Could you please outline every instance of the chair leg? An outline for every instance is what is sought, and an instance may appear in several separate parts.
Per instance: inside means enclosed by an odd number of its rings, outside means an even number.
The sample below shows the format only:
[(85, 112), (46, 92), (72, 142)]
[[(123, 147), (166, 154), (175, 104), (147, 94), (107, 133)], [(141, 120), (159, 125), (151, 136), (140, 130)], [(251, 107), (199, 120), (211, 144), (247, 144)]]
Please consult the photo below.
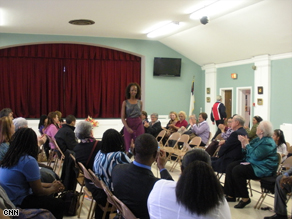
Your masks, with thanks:
[(106, 215), (108, 211), (109, 202), (107, 201), (105, 206), (103, 210), (103, 214), (102, 219), (105, 219)]
[(79, 207), (78, 218), (80, 218), (80, 216), (82, 208), (85, 195), (85, 193), (83, 193), (81, 202)]
[(250, 180), (248, 180), (247, 184), (248, 182), (248, 184), (251, 196), (252, 198), (253, 196), (252, 189)]
[(90, 218), (90, 216), (93, 204), (94, 200), (92, 198), (91, 201), (88, 213), (87, 218), (88, 219)]

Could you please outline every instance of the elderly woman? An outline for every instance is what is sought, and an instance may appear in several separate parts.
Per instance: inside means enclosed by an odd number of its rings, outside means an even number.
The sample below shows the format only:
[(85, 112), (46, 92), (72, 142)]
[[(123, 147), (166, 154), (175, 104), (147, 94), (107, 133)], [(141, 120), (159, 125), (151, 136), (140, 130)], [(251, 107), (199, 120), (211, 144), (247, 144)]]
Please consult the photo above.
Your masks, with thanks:
[(259, 116), (254, 116), (253, 119), (252, 124), (253, 122), (253, 125), (251, 129), (247, 128), (249, 127), (244, 127), (246, 130), (248, 134), (249, 141), (250, 141), (256, 138), (257, 137), (259, 136), (256, 135), (256, 131), (259, 124), (263, 119)]
[(198, 120), (199, 124), (197, 126), (196, 121), (196, 117), (195, 115), (191, 115), (189, 121), (189, 122), (191, 126), (191, 130), (196, 136), (201, 137), (202, 140), (200, 146), (206, 146), (206, 145), (208, 142), (209, 137), (210, 133), (210, 129), (208, 124), (206, 121), (208, 116), (207, 115), (205, 112), (203, 112), (199, 114)]
[(239, 135), (238, 139), (241, 143), (243, 151), (245, 155), (245, 159), (242, 161), (236, 161), (228, 165), (226, 172), (224, 191), (227, 196), (227, 201), (235, 202), (236, 197), (242, 197), (241, 201), (233, 207), (238, 208), (243, 208), (252, 201), (249, 198), (246, 180), (249, 179), (258, 179), (262, 177), (266, 177), (274, 175), (276, 172), (278, 164), (278, 159), (276, 149), (276, 145), (274, 141), (271, 136), (273, 132), (271, 123), (267, 121), (262, 121), (258, 126), (256, 132), (258, 138), (254, 139), (249, 143), (248, 137)]
[(188, 126), (188, 122), (186, 120), (187, 117), (185, 112), (184, 111), (180, 111), (178, 114), (179, 120), (180, 121), (178, 121), (174, 124), (170, 124), (169, 127), (170, 127), (177, 131), (181, 128), (184, 129), (181, 131), (185, 131), (183, 130)]
[(158, 119), (158, 114), (156, 113), (152, 113), (151, 116), (151, 122), (145, 122), (144, 125), (145, 129), (145, 133), (148, 133), (154, 136), (155, 137), (157, 136), (162, 129), (161, 124), (161, 123)]

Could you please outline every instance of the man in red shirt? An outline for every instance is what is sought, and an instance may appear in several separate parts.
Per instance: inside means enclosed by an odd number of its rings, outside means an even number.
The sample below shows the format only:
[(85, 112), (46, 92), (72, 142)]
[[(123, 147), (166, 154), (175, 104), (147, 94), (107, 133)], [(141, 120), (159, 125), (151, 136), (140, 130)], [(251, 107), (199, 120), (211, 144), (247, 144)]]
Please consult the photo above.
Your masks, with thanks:
[[(214, 125), (216, 121), (217, 128), (219, 124), (224, 124), (224, 120), (227, 118), (225, 106), (222, 102), (221, 104), (222, 98), (220, 95), (217, 95), (217, 100), (214, 104), (211, 111), (211, 120), (213, 124)], [(221, 131), (218, 127), (217, 131), (213, 137), (212, 141), (219, 133), (220, 135)]]

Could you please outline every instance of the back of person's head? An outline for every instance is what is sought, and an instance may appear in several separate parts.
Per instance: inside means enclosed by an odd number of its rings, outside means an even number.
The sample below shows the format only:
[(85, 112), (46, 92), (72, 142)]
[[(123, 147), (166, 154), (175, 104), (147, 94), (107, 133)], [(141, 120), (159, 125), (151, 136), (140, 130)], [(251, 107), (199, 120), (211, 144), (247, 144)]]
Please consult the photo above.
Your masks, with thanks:
[(217, 95), (216, 98), (217, 101), (221, 101), (222, 99), (221, 95)]
[(38, 127), (40, 129), (41, 126), (45, 126), (45, 121), (48, 117), (48, 116), (44, 114), (42, 115), (41, 115)]
[[(210, 157), (206, 163), (207, 156), (202, 153), (197, 155), (195, 151), (194, 154), (190, 154), (188, 161), (183, 161), (188, 164), (184, 169), (177, 183), (176, 190), (176, 194), (177, 202), (182, 205), (192, 214), (205, 215), (216, 208), (224, 199), (224, 195), (220, 183), (217, 178), (210, 164)], [(191, 161), (191, 155), (195, 160)]]
[(113, 129), (109, 129), (105, 131), (102, 138), (101, 152), (103, 153), (107, 153), (119, 151), (125, 151), (124, 145), (124, 141), (122, 136), (117, 130)]
[(28, 124), (27, 120), (22, 117), (18, 117), (18, 118), (13, 119), (13, 123), (15, 127), (15, 131), (19, 129), (20, 128), (27, 128), (28, 126)]
[(154, 157), (155, 159), (157, 152), (158, 148), (158, 144), (157, 141), (153, 135), (146, 133), (137, 137), (135, 141), (135, 146), (134, 150), (135, 160), (144, 161), (148, 161), (149, 159)]
[(4, 117), (5, 116), (10, 116), (8, 115), (13, 112), (12, 111), (10, 108), (3, 108), (0, 112), (0, 118)]
[(56, 112), (50, 112), (48, 115), (48, 119), (47, 126), (50, 126), (48, 125), (54, 124), (54, 118), (56, 118), (57, 114)]
[(183, 173), (184, 168), (186, 168), (191, 162), (199, 160), (200, 161), (206, 162), (207, 164), (211, 165), (211, 159), (209, 154), (204, 150), (197, 148), (196, 148), (187, 152), (184, 156), (182, 162), (181, 169)]
[(8, 150), (2, 161), (0, 162), (0, 166), (5, 167), (11, 167), (17, 164), (21, 156), (29, 155), (37, 159), (38, 151), (37, 137), (35, 132), (30, 128), (19, 128), (12, 137), (12, 139)]
[(68, 115), (66, 118), (66, 124), (71, 124), (71, 123), (76, 121), (76, 120), (75, 116), (71, 115)]
[(77, 123), (75, 130), (75, 134), (78, 139), (83, 140), (81, 139), (91, 138), (92, 136), (91, 137), (92, 129), (93, 127), (91, 123), (86, 121), (81, 121)]
[(273, 129), (272, 124), (268, 121), (261, 121), (258, 126), (258, 127), (262, 133), (263, 137), (271, 137), (273, 133)]
[(254, 117), (258, 124), (259, 123), (264, 120), (259, 116), (254, 116)]
[(12, 128), (13, 124), (11, 119), (7, 116), (3, 116), (5, 117), (0, 118), (0, 143), (6, 142), (10, 142), (11, 140), (11, 138), (15, 130), (12, 130)]
[(244, 126), (245, 120), (242, 116), (238, 115), (234, 115), (233, 118), (235, 121), (238, 121), (240, 126)]
[(63, 119), (62, 118), (62, 113), (61, 112), (57, 110), (57, 111), (54, 112), (58, 115), (59, 120)]

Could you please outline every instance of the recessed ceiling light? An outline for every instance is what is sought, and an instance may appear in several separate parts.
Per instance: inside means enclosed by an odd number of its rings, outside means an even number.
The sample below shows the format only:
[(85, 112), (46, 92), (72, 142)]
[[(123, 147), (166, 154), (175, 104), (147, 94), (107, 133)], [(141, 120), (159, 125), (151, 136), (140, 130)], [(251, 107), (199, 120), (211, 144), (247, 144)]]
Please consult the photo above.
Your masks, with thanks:
[(93, 25), (95, 22), (91, 20), (85, 19), (78, 19), (74, 20), (70, 20), (69, 23), (73, 25)]

